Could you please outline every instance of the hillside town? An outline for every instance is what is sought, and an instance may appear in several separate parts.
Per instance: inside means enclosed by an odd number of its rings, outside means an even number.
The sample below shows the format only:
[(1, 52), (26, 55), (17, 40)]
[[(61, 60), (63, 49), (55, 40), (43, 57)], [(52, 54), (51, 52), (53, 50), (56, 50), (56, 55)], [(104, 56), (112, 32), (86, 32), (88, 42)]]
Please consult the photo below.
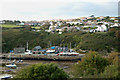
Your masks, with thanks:
[[(114, 27), (118, 27), (119, 23), (118, 22), (118, 17), (111, 17), (107, 16), (103, 17), (105, 16), (96, 17), (93, 15), (86, 17), (82, 17), (74, 19), (70, 19), (62, 20), (61, 19), (57, 20), (53, 20), (37, 21), (24, 21), (16, 23), (16, 25), (23, 26), (30, 26), (32, 27), (32, 31), (34, 31), (38, 32), (42, 30), (46, 31), (44, 32), (49, 32), (53, 33), (58, 32), (56, 33), (62, 34), (64, 32), (74, 32), (78, 31), (93, 32), (104, 32), (108, 31), (109, 28)], [(5, 24), (7, 23), (3, 20), (4, 21), (0, 21), (1, 24)]]

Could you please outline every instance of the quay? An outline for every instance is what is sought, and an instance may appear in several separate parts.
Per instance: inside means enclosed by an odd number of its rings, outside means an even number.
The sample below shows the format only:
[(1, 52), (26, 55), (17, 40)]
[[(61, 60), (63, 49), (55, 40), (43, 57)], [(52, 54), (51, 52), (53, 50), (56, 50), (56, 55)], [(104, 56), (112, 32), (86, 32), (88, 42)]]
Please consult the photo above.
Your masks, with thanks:
[(36, 54), (27, 55), (23, 54), (9, 54), (5, 56), (3, 54), (3, 57), (1, 58), (5, 59), (9, 59), (14, 60), (12, 59), (20, 60), (18, 59), (25, 60), (49, 60), (62, 61), (76, 61), (81, 60), (81, 58), (85, 55), (81, 54), (78, 56), (62, 56), (50, 55)]

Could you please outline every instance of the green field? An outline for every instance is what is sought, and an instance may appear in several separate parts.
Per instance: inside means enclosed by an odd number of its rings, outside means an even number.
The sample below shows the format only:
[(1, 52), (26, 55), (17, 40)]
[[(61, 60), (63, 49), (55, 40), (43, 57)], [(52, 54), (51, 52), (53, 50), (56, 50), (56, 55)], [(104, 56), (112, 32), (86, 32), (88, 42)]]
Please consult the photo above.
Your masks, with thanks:
[(3, 27), (10, 28), (17, 27), (21, 27), (23, 26), (15, 25), (8, 25), (4, 24), (0, 26)]
[(39, 27), (33, 27), (31, 28), (40, 29), (40, 27)]

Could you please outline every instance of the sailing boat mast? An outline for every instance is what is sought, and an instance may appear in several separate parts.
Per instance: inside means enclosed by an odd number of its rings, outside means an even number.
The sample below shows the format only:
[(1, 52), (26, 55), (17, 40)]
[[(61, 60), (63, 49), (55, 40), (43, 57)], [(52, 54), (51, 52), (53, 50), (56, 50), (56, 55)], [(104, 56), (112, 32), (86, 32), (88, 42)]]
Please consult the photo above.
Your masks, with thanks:
[(51, 43), (51, 41), (49, 41), (50, 48), (52, 46)]
[(70, 43), (70, 50), (71, 48), (71, 41)]
[(71, 51), (71, 41), (70, 43), (70, 53)]
[(25, 51), (28, 51), (28, 41), (27, 44), (27, 50)]

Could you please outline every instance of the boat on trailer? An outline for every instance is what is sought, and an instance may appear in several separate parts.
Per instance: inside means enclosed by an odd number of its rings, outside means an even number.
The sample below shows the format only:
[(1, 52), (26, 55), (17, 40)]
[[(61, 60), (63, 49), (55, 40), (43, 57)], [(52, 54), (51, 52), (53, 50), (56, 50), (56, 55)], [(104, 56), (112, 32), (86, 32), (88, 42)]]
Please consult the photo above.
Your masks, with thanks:
[(7, 66), (5, 67), (12, 68), (16, 68), (17, 66), (18, 65), (12, 63), (12, 64), (5, 65)]
[(80, 54), (76, 52), (61, 52), (56, 55), (58, 56), (78, 56)]

